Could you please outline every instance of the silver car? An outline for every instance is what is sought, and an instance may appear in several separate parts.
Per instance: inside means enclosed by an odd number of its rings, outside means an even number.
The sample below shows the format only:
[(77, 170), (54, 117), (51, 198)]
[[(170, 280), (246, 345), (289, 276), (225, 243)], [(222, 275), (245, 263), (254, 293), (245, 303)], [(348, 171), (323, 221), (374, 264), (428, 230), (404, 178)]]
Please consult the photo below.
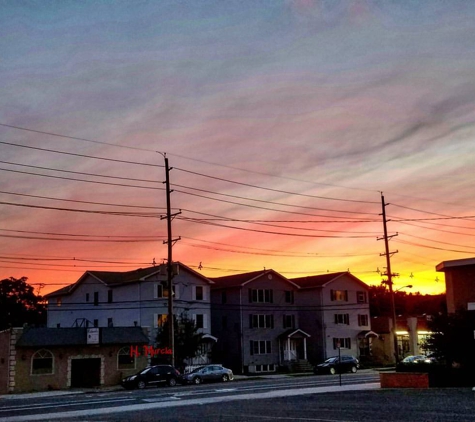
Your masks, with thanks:
[(220, 365), (207, 365), (195, 369), (191, 372), (181, 376), (181, 382), (184, 384), (192, 383), (195, 384), (200, 384), (207, 381), (220, 381), (225, 382), (233, 380), (234, 378), (232, 370), (231, 370)]

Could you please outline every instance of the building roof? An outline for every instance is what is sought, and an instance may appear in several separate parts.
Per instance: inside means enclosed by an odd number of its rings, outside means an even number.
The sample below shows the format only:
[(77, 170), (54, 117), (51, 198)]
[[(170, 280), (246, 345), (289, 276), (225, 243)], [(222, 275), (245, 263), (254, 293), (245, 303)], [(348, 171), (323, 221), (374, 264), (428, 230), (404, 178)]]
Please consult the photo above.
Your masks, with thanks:
[(368, 289), (368, 286), (362, 281), (358, 278), (353, 275), (349, 272), (337, 272), (335, 273), (325, 273), (325, 274), (309, 276), (289, 279), (290, 281), (296, 284), (302, 289), (308, 289), (315, 288), (324, 287), (330, 283), (345, 275), (360, 284), (364, 288)]
[[(39, 328), (28, 328), (23, 331), (16, 344), (19, 347), (40, 347), (63, 346), (82, 346), (87, 345), (87, 328), (51, 328), (41, 327)], [(100, 345), (141, 344), (147, 344), (149, 340), (140, 327), (102, 327), (100, 330)]]
[[(164, 271), (164, 264), (145, 268), (140, 268), (135, 270), (123, 272), (111, 271), (86, 271), (77, 282), (45, 295), (45, 298), (48, 299), (53, 297), (66, 295), (71, 293), (87, 276), (91, 276), (98, 280), (98, 281), (111, 288), (127, 284), (136, 283), (147, 280), (147, 278), (157, 274), (166, 275)], [(213, 284), (213, 282), (199, 273), (179, 262), (176, 262), (180, 269), (190, 272), (196, 276), (203, 279), (209, 284)]]
[(271, 269), (266, 270), (262, 270), (220, 277), (210, 279), (215, 283), (212, 289), (219, 289), (235, 287), (241, 287), (263, 276), (276, 276), (298, 288), (296, 284), (282, 275)]
[(436, 270), (440, 272), (443, 272), (448, 269), (457, 267), (468, 266), (475, 266), (475, 258), (469, 258), (465, 259), (460, 259), (454, 260), (444, 261), (440, 263), (436, 266)]

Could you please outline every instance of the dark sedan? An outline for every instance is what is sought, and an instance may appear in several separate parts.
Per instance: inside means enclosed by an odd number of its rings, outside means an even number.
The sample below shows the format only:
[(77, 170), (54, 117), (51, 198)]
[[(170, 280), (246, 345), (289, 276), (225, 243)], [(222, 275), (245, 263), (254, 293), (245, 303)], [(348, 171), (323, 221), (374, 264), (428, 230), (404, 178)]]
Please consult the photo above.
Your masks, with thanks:
[(175, 386), (180, 376), (179, 371), (170, 365), (154, 365), (146, 368), (134, 375), (122, 379), (121, 384), (125, 389), (133, 389), (135, 388), (142, 389), (149, 385), (155, 385), (166, 384), (170, 386)]
[(332, 374), (348, 372), (356, 373), (359, 368), (359, 361), (355, 357), (342, 355), (341, 359), (337, 356), (329, 358), (322, 363), (314, 367), (314, 373), (317, 374), (327, 373)]
[(194, 369), (192, 372), (182, 375), (181, 380), (183, 384), (191, 383), (196, 384), (200, 384), (206, 381), (221, 381), (225, 382), (233, 380), (234, 378), (232, 370), (225, 368), (220, 365), (207, 365)]

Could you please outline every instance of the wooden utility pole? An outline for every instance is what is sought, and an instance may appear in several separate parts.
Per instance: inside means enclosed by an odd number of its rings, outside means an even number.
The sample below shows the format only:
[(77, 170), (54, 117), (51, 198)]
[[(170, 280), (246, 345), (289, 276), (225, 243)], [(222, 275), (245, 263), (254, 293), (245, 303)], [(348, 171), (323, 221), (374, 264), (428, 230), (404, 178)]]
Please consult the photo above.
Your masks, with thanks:
[(165, 217), (161, 217), (162, 219), (166, 218), (167, 222), (167, 240), (163, 242), (168, 245), (167, 263), (166, 267), (167, 271), (168, 304), (169, 346), (172, 352), (171, 357), (171, 365), (175, 365), (174, 333), (173, 299), (173, 275), (174, 277), (173, 267), (172, 248), (174, 243), (181, 238), (173, 240), (172, 235), (172, 218), (181, 213), (181, 211), (172, 215), (171, 212), (171, 202), (170, 195), (172, 191), (170, 188), (170, 181), (169, 174), (171, 169), (169, 167), (168, 159), (165, 154), (163, 154), (165, 162), (166, 180), (165, 179), (166, 191), (166, 203), (167, 213)]
[(377, 240), (384, 240), (385, 246), (385, 253), (379, 256), (386, 256), (386, 269), (387, 283), (389, 287), (390, 298), (391, 302), (392, 322), (392, 330), (394, 346), (394, 353), (396, 365), (399, 361), (399, 355), (397, 338), (396, 331), (396, 319), (395, 298), (392, 278), (396, 275), (392, 273), (391, 266), (390, 257), (394, 254), (398, 252), (397, 250), (393, 252), (389, 252), (389, 240), (393, 237), (398, 235), (396, 234), (388, 237), (387, 228), (387, 222), (385, 208), (388, 204), (385, 203), (384, 196), (381, 191), (382, 213), (384, 233), (384, 237)]

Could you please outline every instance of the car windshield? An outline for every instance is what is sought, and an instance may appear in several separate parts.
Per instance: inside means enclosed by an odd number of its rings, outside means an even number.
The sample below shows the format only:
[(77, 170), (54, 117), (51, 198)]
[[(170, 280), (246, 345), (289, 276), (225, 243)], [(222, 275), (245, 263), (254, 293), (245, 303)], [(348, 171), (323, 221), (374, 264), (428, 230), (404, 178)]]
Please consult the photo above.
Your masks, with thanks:
[(146, 368), (139, 372), (139, 374), (143, 375), (144, 374), (145, 374), (150, 371), (151, 368), (149, 367), (147, 368)]
[(339, 359), (336, 357), (330, 357), (332, 358), (328, 358), (324, 363), (333, 363), (337, 361)]
[(196, 368), (189, 373), (195, 373), (200, 371), (206, 367), (199, 367), (197, 368)]

